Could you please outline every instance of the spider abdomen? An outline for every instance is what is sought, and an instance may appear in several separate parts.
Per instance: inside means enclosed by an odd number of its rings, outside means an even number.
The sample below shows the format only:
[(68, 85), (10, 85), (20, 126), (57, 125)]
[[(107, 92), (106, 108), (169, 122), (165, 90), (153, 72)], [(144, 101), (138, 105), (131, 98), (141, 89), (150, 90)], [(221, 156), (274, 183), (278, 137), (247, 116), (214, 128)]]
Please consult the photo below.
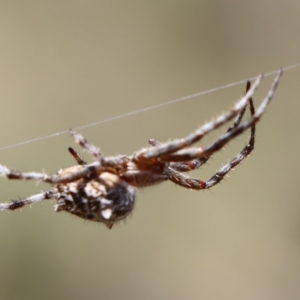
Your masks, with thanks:
[(56, 211), (66, 211), (84, 219), (104, 223), (108, 228), (112, 228), (114, 223), (127, 217), (134, 208), (135, 198), (135, 190), (128, 183), (121, 179), (116, 174), (105, 172), (91, 178), (84, 178), (77, 181), (64, 184), (58, 184), (54, 186), (54, 197), (57, 201), (55, 208)]

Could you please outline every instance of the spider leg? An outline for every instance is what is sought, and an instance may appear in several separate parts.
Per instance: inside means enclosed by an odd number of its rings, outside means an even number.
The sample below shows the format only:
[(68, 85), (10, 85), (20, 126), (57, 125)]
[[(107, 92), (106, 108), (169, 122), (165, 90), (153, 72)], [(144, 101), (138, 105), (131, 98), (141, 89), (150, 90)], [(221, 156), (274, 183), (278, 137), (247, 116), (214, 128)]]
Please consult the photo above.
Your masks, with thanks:
[[(98, 148), (94, 145), (89, 143), (83, 136), (74, 130), (73, 129), (69, 129), (70, 133), (73, 137), (76, 143), (77, 143), (91, 154), (100, 162), (104, 161), (103, 160), (103, 156), (101, 153), (99, 148)], [(71, 154), (74, 156), (72, 153)], [(76, 157), (75, 159), (77, 160)]]
[[(172, 162), (170, 163), (170, 167), (175, 170), (181, 172), (189, 172), (189, 171), (197, 169), (205, 163), (206, 163), (209, 158), (210, 157), (201, 157), (203, 158), (198, 158), (190, 161), (178, 162)], [(149, 139), (149, 144), (153, 146), (157, 146), (162, 144), (161, 142), (153, 138)]]
[(50, 190), (50, 191), (40, 193), (23, 199), (15, 200), (9, 203), (0, 203), (0, 211), (5, 210), (14, 210), (23, 207), (23, 206), (33, 204), (40, 201), (52, 199), (53, 195), (53, 191)]
[[(188, 172), (199, 168), (208, 161), (211, 156), (207, 156), (199, 158), (190, 161), (178, 162), (171, 162), (169, 166), (174, 170), (180, 172)], [(244, 107), (237, 116), (233, 123), (228, 129), (226, 132), (229, 132), (235, 128), (239, 125), (245, 112), (246, 108), (247, 107)], [(149, 144), (153, 146), (157, 146), (161, 144), (163, 144), (157, 140), (153, 138), (152, 138), (150, 139), (149, 140)], [(247, 81), (246, 86), (246, 93), (248, 92), (251, 86), (251, 85), (250, 81)], [(251, 101), (252, 103), (252, 98), (249, 98), (249, 102)], [(199, 152), (203, 149), (199, 148)], [(253, 107), (253, 102), (252, 105)]]
[[(66, 183), (70, 182), (75, 181), (91, 174), (100, 168), (103, 162), (103, 158), (98, 148), (93, 145), (88, 143), (83, 137), (74, 130), (70, 130), (70, 131), (74, 138), (80, 145), (86, 149), (98, 159), (96, 161), (87, 165), (72, 148), (69, 148), (69, 151), (74, 158), (80, 166), (77, 166), (66, 169), (63, 173), (50, 175), (38, 172), (22, 172), (14, 170), (11, 170), (4, 165), (0, 165), (0, 175), (5, 176), (9, 179), (26, 180), (30, 180), (41, 181), (46, 182), (51, 184), (62, 183)], [(107, 164), (109, 165), (122, 160), (118, 158), (114, 160), (108, 160)]]
[[(165, 171), (171, 181), (180, 186), (196, 190), (207, 189), (215, 185), (221, 181), (227, 173), (231, 170), (250, 154), (254, 148), (255, 140), (255, 122), (251, 128), (250, 138), (247, 145), (243, 148), (241, 152), (235, 156), (232, 160), (216, 172), (209, 180), (205, 182), (195, 178), (192, 178), (175, 170), (168, 166)], [(255, 109), (253, 103), (253, 101), (250, 97), (249, 102), (250, 112), (253, 117), (255, 114)], [(235, 127), (232, 126), (230, 129)]]
[(190, 161), (180, 162), (176, 162), (178, 163), (172, 162), (170, 163), (170, 167), (177, 171), (182, 172), (187, 172), (198, 169), (208, 161), (210, 157), (201, 157), (203, 158), (195, 159)]
[(5, 166), (4, 165), (0, 165), (0, 175), (5, 176), (9, 179), (18, 179), (27, 180), (46, 181), (44, 179), (49, 176), (43, 173), (35, 172), (20, 172), (15, 170), (11, 170)]
[[(272, 98), (277, 87), (281, 76), (282, 76), (282, 70), (280, 70), (277, 75), (267, 95), (258, 108), (255, 114), (251, 116), (251, 118), (234, 128), (227, 132), (223, 135), (215, 142), (209, 146), (201, 150), (194, 148), (180, 150), (175, 153), (171, 153), (165, 156), (160, 156), (161, 160), (166, 162), (170, 161), (174, 162), (181, 161), (187, 161), (207, 156), (211, 156), (215, 152), (219, 150), (232, 139), (254, 125), (254, 124), (258, 122), (265, 111)], [(249, 96), (248, 101), (252, 98)], [(253, 88), (251, 87), (249, 91)]]
[[(68, 149), (71, 154), (75, 159), (79, 165), (86, 165), (92, 169), (95, 167), (97, 169), (103, 166), (110, 168), (111, 167), (116, 167), (119, 165), (126, 165), (129, 159), (127, 156), (121, 155), (114, 156), (110, 157), (104, 157), (101, 152), (99, 148), (98, 148), (92, 144), (91, 144), (80, 134), (74, 130), (70, 128), (70, 133), (74, 138), (76, 143), (77, 143), (95, 157), (100, 164), (93, 163), (87, 165), (85, 161), (81, 159), (74, 149), (70, 147)], [(84, 173), (84, 175), (82, 176), (84, 176), (88, 173)]]
[[(134, 154), (134, 159), (143, 163), (151, 163), (159, 158), (165, 161), (186, 161), (191, 160), (195, 158), (199, 158), (201, 156), (188, 157), (181, 159), (168, 159), (171, 154), (179, 151), (189, 146), (202, 139), (205, 135), (229, 121), (239, 114), (239, 113), (245, 107), (260, 83), (262, 79), (262, 75), (259, 75), (252, 86), (249, 90), (235, 106), (230, 110), (222, 115), (221, 115), (214, 120), (205, 124), (194, 132), (184, 138), (164, 143), (156, 147), (149, 148), (140, 150)], [(273, 96), (274, 92), (279, 80), (281, 73), (281, 71), (276, 78), (276, 86), (273, 86), (271, 90), (271, 96)]]
[(73, 148), (69, 147), (68, 150), (70, 153), (72, 155), (79, 165), (86, 165), (87, 163), (83, 160), (82, 160), (78, 154)]
[[(206, 183), (206, 188), (209, 188), (215, 185), (221, 181), (227, 173), (231, 170), (243, 160), (253, 151), (255, 143), (255, 130), (256, 132), (255, 124), (257, 123), (253, 123), (250, 133), (250, 138), (247, 145), (243, 148), (241, 152), (234, 157), (231, 161), (224, 166), (211, 177)], [(256, 115), (255, 114), (255, 110), (252, 99), (249, 103), (250, 111), (252, 116)]]
[(66, 183), (70, 182), (75, 181), (89, 175), (98, 170), (101, 166), (99, 160), (94, 162), (86, 165), (84, 167), (80, 166), (76, 166), (65, 169), (63, 174), (58, 174), (48, 175), (43, 173), (35, 172), (22, 172), (14, 170), (11, 170), (4, 165), (0, 165), (0, 176), (5, 176), (9, 179), (24, 180), (30, 180), (46, 182), (51, 184), (62, 183)]
[[(240, 124), (246, 110), (246, 105), (240, 112), (235, 119), (233, 124), (228, 128), (226, 132), (229, 132), (235, 128)], [(248, 81), (246, 83), (246, 88), (245, 95), (248, 92), (251, 87), (251, 83), (252, 82)], [(251, 102), (253, 107), (253, 101), (252, 97), (250, 97), (248, 103)], [(250, 109), (250, 114), (251, 112), (251, 107)]]

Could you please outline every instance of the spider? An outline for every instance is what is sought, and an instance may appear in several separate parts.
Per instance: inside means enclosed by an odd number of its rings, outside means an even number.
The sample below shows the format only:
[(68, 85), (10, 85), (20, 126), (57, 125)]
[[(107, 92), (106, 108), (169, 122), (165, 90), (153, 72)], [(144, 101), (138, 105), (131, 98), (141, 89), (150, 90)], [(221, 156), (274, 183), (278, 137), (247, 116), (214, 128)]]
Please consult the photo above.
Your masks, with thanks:
[[(86, 140), (82, 135), (71, 129), (70, 132), (76, 142), (95, 158), (95, 162), (87, 163), (82, 160), (73, 148), (67, 148), (76, 161), (78, 165), (63, 169), (52, 175), (35, 172), (19, 172), (0, 165), (0, 175), (5, 176), (10, 179), (43, 181), (52, 185), (50, 190), (25, 198), (8, 203), (0, 203), (0, 210), (14, 210), (44, 200), (52, 199), (56, 200), (55, 211), (66, 211), (84, 219), (103, 223), (110, 229), (117, 222), (127, 217), (133, 211), (136, 195), (134, 187), (146, 187), (169, 180), (182, 187), (197, 190), (208, 189), (220, 182), (226, 174), (248, 156), (254, 148), (255, 138), (255, 126), (265, 111), (275, 92), (283, 72), (279, 70), (266, 97), (255, 112), (252, 97), (255, 91), (261, 82), (263, 76), (259, 74), (252, 86), (248, 80), (245, 95), (234, 105), (232, 109), (207, 123), (184, 138), (162, 143), (155, 139), (149, 139), (150, 146), (135, 152), (130, 156), (121, 155), (110, 157), (104, 157), (98, 148)], [(228, 163), (221, 168), (207, 181), (192, 178), (182, 173), (200, 168), (210, 158), (212, 154), (220, 150), (226, 144), (250, 127), (250, 138), (246, 146)], [(233, 123), (226, 132), (210, 145), (204, 148), (190, 147), (209, 133), (234, 118)], [(251, 116), (248, 120), (241, 122), (248, 104)]]

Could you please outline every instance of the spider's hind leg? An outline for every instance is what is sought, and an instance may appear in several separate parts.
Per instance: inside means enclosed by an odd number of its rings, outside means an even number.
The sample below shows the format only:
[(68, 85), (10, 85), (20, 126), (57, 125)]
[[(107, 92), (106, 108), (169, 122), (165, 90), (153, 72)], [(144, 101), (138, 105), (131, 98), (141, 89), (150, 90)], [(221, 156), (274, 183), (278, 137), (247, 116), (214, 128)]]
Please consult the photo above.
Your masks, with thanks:
[[(134, 153), (133, 157), (134, 161), (145, 163), (151, 163), (156, 160), (160, 159), (162, 161), (176, 162), (192, 160), (193, 159), (208, 156), (201, 151), (197, 151), (197, 148), (186, 150), (186, 148), (199, 141), (205, 136), (214, 130), (233, 119), (243, 110), (259, 85), (263, 76), (259, 75), (251, 87), (244, 96), (227, 112), (213, 120), (205, 124), (190, 134), (183, 138), (164, 143), (158, 146), (140, 150), (140, 151)], [(279, 81), (281, 75), (281, 71), (276, 78), (273, 85), (270, 90), (268, 97), (262, 104), (263, 107), (268, 104), (274, 93)]]
[(48, 200), (53, 198), (53, 192), (51, 189), (50, 191), (44, 192), (25, 198), (17, 200), (13, 200), (12, 202), (8, 203), (0, 203), (0, 211), (5, 210), (14, 210), (25, 206), (26, 205), (35, 204), (33, 203), (39, 202), (44, 200)]

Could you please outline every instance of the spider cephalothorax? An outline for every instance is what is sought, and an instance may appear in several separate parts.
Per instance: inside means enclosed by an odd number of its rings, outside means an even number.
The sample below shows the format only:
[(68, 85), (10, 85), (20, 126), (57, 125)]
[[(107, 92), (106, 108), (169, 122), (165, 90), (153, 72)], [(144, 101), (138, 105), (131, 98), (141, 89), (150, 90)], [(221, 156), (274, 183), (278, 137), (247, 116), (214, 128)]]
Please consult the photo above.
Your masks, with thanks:
[[(69, 130), (76, 142), (96, 158), (95, 162), (88, 164), (81, 159), (73, 149), (68, 149), (79, 165), (63, 169), (52, 175), (34, 172), (17, 172), (0, 164), (0, 174), (10, 179), (18, 179), (42, 181), (52, 184), (52, 188), (48, 191), (8, 203), (0, 203), (0, 210), (13, 210), (40, 201), (50, 199), (56, 200), (55, 211), (66, 211), (85, 219), (104, 223), (110, 229), (114, 223), (127, 217), (133, 209), (136, 195), (133, 187), (145, 187), (168, 180), (183, 187), (197, 190), (208, 189), (220, 182), (229, 171), (243, 160), (254, 149), (255, 135), (255, 125), (265, 111), (274, 94), (282, 74), (280, 69), (266, 97), (255, 112), (252, 97), (262, 79), (262, 75), (258, 76), (253, 85), (248, 82), (245, 95), (232, 109), (204, 125), (184, 138), (162, 143), (154, 139), (149, 139), (150, 147), (141, 149), (130, 156), (124, 156), (104, 157), (98, 148), (90, 143), (74, 130)], [(218, 171), (207, 181), (192, 178), (182, 173), (199, 168), (210, 158), (212, 154), (219, 150), (228, 142), (249, 128), (251, 132), (249, 141), (240, 153)], [(195, 143), (202, 139), (205, 135), (224, 124), (234, 118), (233, 123), (223, 135), (209, 146), (202, 148), (190, 147)], [(251, 116), (248, 120), (241, 123), (245, 111), (248, 104)]]

